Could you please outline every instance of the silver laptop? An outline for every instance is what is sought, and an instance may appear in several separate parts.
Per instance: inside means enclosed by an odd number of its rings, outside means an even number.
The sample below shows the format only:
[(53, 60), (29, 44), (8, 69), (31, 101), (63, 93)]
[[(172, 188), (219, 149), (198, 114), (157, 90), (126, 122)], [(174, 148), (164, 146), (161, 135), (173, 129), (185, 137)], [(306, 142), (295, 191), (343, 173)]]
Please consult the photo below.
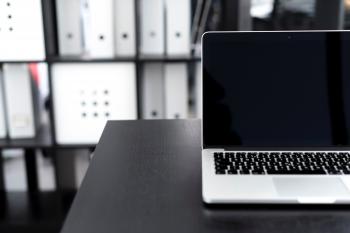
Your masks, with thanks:
[(345, 31), (289, 32), (211, 32), (203, 34), (202, 43), (202, 70), (203, 74), (202, 87), (202, 158), (203, 200), (207, 203), (270, 203), (333, 204), (350, 203), (350, 41), (350, 32)]

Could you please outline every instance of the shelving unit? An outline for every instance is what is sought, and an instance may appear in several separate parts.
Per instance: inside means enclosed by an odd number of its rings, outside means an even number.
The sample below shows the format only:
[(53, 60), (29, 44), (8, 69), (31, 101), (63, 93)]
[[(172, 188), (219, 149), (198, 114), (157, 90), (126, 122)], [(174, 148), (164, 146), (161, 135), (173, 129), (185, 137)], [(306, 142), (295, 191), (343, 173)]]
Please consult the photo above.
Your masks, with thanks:
[[(20, 148), (24, 150), (24, 155), (26, 167), (27, 181), (29, 192), (38, 192), (38, 178), (36, 162), (36, 150), (44, 150), (54, 158), (54, 162), (57, 188), (64, 191), (65, 187), (60, 187), (60, 174), (67, 171), (62, 171), (58, 166), (62, 150), (65, 151), (80, 149), (93, 149), (95, 145), (80, 144), (68, 145), (58, 145), (55, 138), (55, 122), (53, 109), (51, 72), (50, 68), (53, 64), (60, 63), (85, 63), (130, 62), (134, 63), (136, 68), (137, 100), (138, 119), (141, 119), (142, 110), (140, 93), (141, 73), (142, 66), (146, 63), (159, 62), (165, 63), (180, 62), (190, 65), (200, 60), (200, 58), (192, 56), (186, 57), (175, 57), (159, 56), (155, 57), (145, 56), (141, 56), (139, 52), (139, 9), (138, 1), (136, 1), (135, 9), (136, 25), (136, 44), (137, 52), (135, 57), (126, 57), (107, 59), (94, 59), (82, 57), (63, 57), (59, 56), (58, 52), (56, 7), (55, 0), (42, 0), (42, 5), (43, 15), (46, 56), (45, 60), (2, 61), (0, 61), (0, 65), (4, 63), (39, 63), (43, 62), (48, 64), (49, 70), (49, 121), (48, 125), (44, 125), (37, 133), (36, 137), (32, 139), (4, 139), (0, 140), (0, 156), (2, 150)], [(2, 158), (0, 158), (0, 190), (5, 190), (3, 169), (2, 168)]]
[[(75, 182), (71, 180), (74, 178), (73, 158), (74, 151), (78, 149), (84, 149), (93, 150), (95, 145), (80, 144), (70, 145), (58, 145), (55, 136), (55, 123), (52, 93), (52, 77), (50, 68), (53, 64), (62, 63), (89, 63), (130, 62), (134, 63), (136, 68), (137, 102), (138, 118), (141, 119), (142, 107), (141, 93), (142, 71), (143, 65), (147, 63), (186, 63), (190, 71), (194, 71), (194, 65), (200, 61), (200, 57), (196, 57), (192, 55), (187, 57), (147, 56), (140, 55), (139, 50), (140, 36), (139, 27), (139, 17), (140, 15), (138, 1), (136, 1), (135, 11), (136, 23), (136, 45), (137, 51), (135, 57), (128, 57), (108, 59), (94, 59), (82, 57), (60, 57), (58, 54), (56, 10), (55, 0), (41, 0), (42, 4), (45, 40), (46, 56), (46, 60), (4, 61), (0, 61), (0, 65), (4, 63), (39, 63), (43, 62), (48, 64), (49, 70), (49, 119), (48, 125), (43, 125), (38, 132), (36, 137), (32, 139), (4, 139), (0, 140), (0, 205), (2, 212), (0, 210), (0, 229), (12, 229), (8, 226), (3, 227), (2, 222), (12, 221), (13, 222), (19, 221), (32, 229), (36, 229), (40, 224), (45, 232), (50, 232), (51, 228), (45, 228), (49, 225), (53, 225), (57, 232), (58, 227), (62, 224), (67, 209), (68, 209), (76, 191)], [(2, 151), (6, 149), (14, 149), (17, 148), (24, 149), (24, 156), (28, 190), (27, 192), (6, 192), (5, 187)], [(57, 190), (53, 192), (40, 192), (38, 185), (38, 177), (36, 161), (36, 154), (37, 150), (42, 150), (51, 155), (53, 159), (55, 172), (55, 179)]]
[[(55, 136), (55, 123), (53, 108), (51, 72), (50, 68), (53, 64), (60, 63), (83, 63), (130, 62), (134, 63), (136, 67), (137, 101), (138, 118), (141, 119), (142, 108), (141, 103), (142, 103), (140, 95), (141, 91), (142, 73), (143, 64), (156, 62), (165, 63), (174, 63), (179, 62), (187, 64), (191, 72), (193, 72), (195, 63), (200, 61), (200, 57), (193, 56), (183, 57), (151, 56), (142, 56), (139, 51), (140, 39), (140, 20), (139, 1), (136, 1), (135, 7), (136, 29), (136, 57), (128, 58), (98, 59), (94, 59), (82, 57), (60, 57), (58, 51), (58, 36), (56, 12), (56, 7), (55, 0), (41, 0), (42, 4), (46, 55), (46, 60), (16, 61), (0, 61), (0, 65), (3, 63), (35, 63), (44, 62), (48, 64), (49, 70), (49, 123), (40, 130), (34, 139), (17, 140), (5, 139), (0, 141), (0, 150), (12, 148), (21, 148), (25, 150), (25, 157), (28, 180), (28, 187), (31, 187), (31, 191), (38, 191), (37, 184), (37, 180), (35, 154), (36, 150), (44, 150), (52, 155), (55, 161), (60, 159), (61, 151), (65, 151), (79, 149), (93, 149), (95, 145), (78, 144), (74, 145), (58, 145)], [(246, 0), (241, 0), (233, 5), (228, 1), (223, 1), (227, 5), (224, 9), (234, 7), (241, 10), (245, 7), (246, 14), (237, 14), (233, 17), (232, 12), (222, 12), (227, 15), (224, 17), (226, 21), (231, 21), (224, 25), (223, 31), (230, 28), (240, 30), (250, 30), (246, 28), (240, 28), (243, 24), (239, 22), (248, 20), (249, 10), (248, 6), (237, 4)], [(56, 166), (61, 163), (55, 162), (56, 176), (56, 183), (59, 184), (60, 174), (64, 171), (58, 171), (61, 169)], [(0, 168), (0, 188), (3, 187), (3, 173)]]
[[(166, 55), (154, 57), (146, 56), (141, 56), (139, 50), (140, 36), (139, 7), (139, 3), (137, 0), (135, 5), (136, 29), (136, 47), (137, 49), (135, 57), (118, 57), (110, 59), (98, 59), (82, 57), (60, 57), (58, 54), (57, 31), (57, 24), (55, 14), (55, 0), (50, 0), (43, 3), (44, 9), (51, 9), (51, 14), (47, 11), (45, 12), (45, 35), (47, 44), (46, 47), (50, 49), (47, 50), (47, 57), (46, 61), (50, 67), (52, 64), (59, 63), (104, 63), (113, 62), (117, 63), (122, 62), (133, 62), (136, 66), (136, 70), (137, 100), (138, 119), (141, 119), (142, 108), (140, 98), (140, 91), (141, 73), (142, 65), (146, 63), (157, 62), (167, 63), (178, 62), (182, 62), (191, 65), (195, 62), (200, 61), (200, 58), (192, 56), (184, 57), (167, 57)], [(55, 138), (54, 118), (52, 98), (50, 98), (51, 105), (50, 114), (51, 127), (52, 131), (53, 146), (56, 148), (90, 148), (95, 145), (57, 145)], [(52, 84), (50, 79), (50, 94), (52, 94)]]
[[(142, 111), (140, 89), (142, 66), (146, 63), (158, 62), (163, 63), (174, 63), (179, 62), (188, 64), (189, 67), (200, 61), (199, 57), (192, 56), (186, 57), (171, 57), (163, 56), (159, 57), (141, 56), (139, 52), (139, 6), (137, 0), (135, 5), (137, 53), (135, 57), (131, 58), (95, 59), (80, 57), (60, 57), (58, 54), (56, 10), (55, 0), (41, 0), (43, 16), (45, 40), (46, 56), (46, 60), (4, 61), (0, 61), (0, 65), (4, 63), (47, 63), (49, 68), (49, 124), (41, 127), (34, 139), (0, 139), (0, 231), (11, 229), (11, 226), (2, 226), (3, 221), (15, 223), (19, 218), (20, 224), (28, 224), (32, 229), (36, 229), (41, 225), (45, 232), (50, 232), (51, 228), (47, 225), (54, 225), (52, 232), (57, 232), (62, 223), (76, 190), (73, 188), (74, 184), (63, 184), (74, 171), (71, 164), (62, 165), (74, 162), (70, 152), (79, 149), (88, 149), (93, 150), (95, 145), (90, 144), (58, 145), (55, 136), (55, 124), (52, 92), (51, 65), (58, 63), (84, 63), (131, 62), (136, 64), (137, 103), (138, 117), (140, 120)], [(24, 153), (28, 192), (6, 192), (5, 187), (2, 152), (6, 149), (14, 149), (17, 148), (24, 149)], [(55, 178), (57, 190), (53, 192), (40, 192), (38, 185), (38, 177), (36, 161), (36, 150), (43, 150), (53, 157), (55, 172)]]

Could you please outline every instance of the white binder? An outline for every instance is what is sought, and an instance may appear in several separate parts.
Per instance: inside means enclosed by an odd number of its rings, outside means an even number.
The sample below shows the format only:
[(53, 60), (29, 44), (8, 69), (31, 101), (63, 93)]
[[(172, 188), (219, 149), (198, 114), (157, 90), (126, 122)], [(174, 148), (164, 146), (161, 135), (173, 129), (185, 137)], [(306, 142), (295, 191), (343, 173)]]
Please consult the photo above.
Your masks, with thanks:
[(166, 63), (165, 66), (165, 99), (166, 119), (173, 119), (188, 118), (188, 85), (187, 81), (188, 75), (187, 65), (184, 63)]
[(201, 62), (197, 62), (195, 65), (195, 106), (196, 118), (202, 118), (202, 69)]
[(135, 12), (135, 0), (114, 0), (114, 9), (115, 41), (115, 53), (117, 57), (134, 57), (136, 54), (136, 35)]
[(137, 119), (136, 69), (134, 63), (56, 63), (51, 66), (53, 92), (54, 114), (56, 134), (56, 139), (58, 144), (97, 144), (107, 120), (130, 120)]
[(93, 58), (114, 58), (114, 42), (113, 19), (113, 0), (89, 0), (88, 2), (90, 23), (89, 36), (89, 46), (88, 51), (92, 59)]
[(81, 25), (81, 4), (80, 0), (56, 0), (57, 17), (58, 31), (59, 53), (62, 56), (78, 56), (83, 54), (82, 30)]
[(142, 82), (142, 99), (143, 119), (164, 119), (165, 115), (164, 114), (164, 83), (163, 72), (164, 68), (163, 63), (147, 63), (143, 65)]
[(191, 0), (166, 0), (166, 52), (169, 57), (176, 56), (190, 56), (191, 32)]
[(4, 93), (3, 80), (3, 76), (2, 71), (0, 66), (0, 138), (5, 138), (7, 134), (6, 123), (6, 119), (4, 101)]
[(42, 7), (41, 0), (13, 0), (9, 1), (0, 1), (1, 4), (0, 9), (0, 61), (14, 61), (41, 60), (45, 59), (45, 48), (43, 26)]
[(140, 50), (141, 55), (150, 56), (159, 56), (164, 55), (165, 45), (165, 36), (164, 29), (165, 25), (164, 23), (165, 19), (164, 12), (164, 0), (140, 0), (140, 18), (141, 16), (140, 24), (141, 28), (140, 29), (141, 33)]
[(9, 137), (13, 139), (20, 138), (30, 138), (35, 137), (36, 126), (35, 124), (36, 120), (35, 117), (34, 104), (33, 81), (30, 74), (29, 70), (28, 65), (24, 64), (4, 64), (3, 67), (5, 93), (6, 109), (8, 125)]
[(91, 45), (91, 22), (89, 8), (90, 10), (89, 3), (90, 0), (80, 0), (81, 2), (81, 22), (83, 47), (83, 56), (88, 56)]

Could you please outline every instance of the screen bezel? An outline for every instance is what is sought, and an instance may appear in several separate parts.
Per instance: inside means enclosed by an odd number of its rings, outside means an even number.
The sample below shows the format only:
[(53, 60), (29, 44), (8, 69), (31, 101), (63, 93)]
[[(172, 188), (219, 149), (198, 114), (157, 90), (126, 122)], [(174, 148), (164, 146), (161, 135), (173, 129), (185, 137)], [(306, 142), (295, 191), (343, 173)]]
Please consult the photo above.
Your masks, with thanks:
[(251, 150), (251, 149), (260, 150), (299, 150), (297, 149), (306, 150), (332, 150), (332, 148), (339, 150), (350, 150), (350, 145), (341, 145), (319, 146), (315, 147), (305, 146), (285, 146), (287, 147), (280, 146), (276, 147), (266, 146), (251, 146), (219, 145), (206, 144), (204, 139), (206, 133), (203, 126), (206, 119), (204, 113), (204, 101), (205, 89), (203, 85), (205, 85), (203, 81), (205, 72), (203, 72), (206, 57), (205, 52), (207, 47), (212, 43), (219, 43), (236, 41), (241, 42), (247, 42), (247, 39), (252, 41), (265, 40), (274, 40), (285, 41), (306, 39), (309, 40), (319, 40), (329, 33), (336, 34), (340, 36), (347, 34), (348, 39), (350, 36), (350, 31), (344, 30), (317, 30), (313, 31), (244, 31), (236, 32), (232, 31), (220, 32), (212, 31), (214, 32), (207, 32), (202, 35), (202, 65), (201, 69), (202, 75), (201, 83), (202, 111), (201, 121), (202, 127), (202, 137), (201, 139), (202, 149), (209, 149), (213, 148), (220, 149)]

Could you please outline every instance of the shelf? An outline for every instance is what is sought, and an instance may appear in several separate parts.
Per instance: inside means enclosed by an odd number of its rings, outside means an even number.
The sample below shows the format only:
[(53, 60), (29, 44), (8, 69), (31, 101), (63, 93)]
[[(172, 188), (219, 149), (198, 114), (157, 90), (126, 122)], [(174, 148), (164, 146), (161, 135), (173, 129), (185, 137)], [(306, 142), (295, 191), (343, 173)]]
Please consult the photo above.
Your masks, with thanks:
[(46, 62), (46, 60), (20, 60), (18, 61), (0, 61), (0, 64), (5, 64), (3, 63), (10, 64), (15, 64), (30, 63), (39, 63)]
[(191, 56), (187, 57), (177, 57), (155, 56), (140, 56), (137, 58), (133, 57), (129, 57), (121, 58), (123, 57), (115, 58), (105, 58), (101, 59), (91, 58), (67, 57), (54, 57), (48, 58), (45, 60), (41, 60), (19, 61), (0, 61), (0, 64), (8, 63), (12, 64), (27, 63), (38, 63), (45, 62), (53, 64), (51, 63), (100, 63), (123, 62), (192, 62), (201, 61), (201, 57), (195, 57)]
[(101, 63), (120, 62), (135, 62), (136, 60), (136, 59), (132, 57), (118, 58), (112, 58), (96, 59), (80, 57), (50, 57), (52, 58), (48, 58), (47, 61), (49, 63)]
[(120, 58), (122, 57), (117, 58), (101, 59), (81, 58), (77, 57), (53, 57), (46, 60), (50, 63), (97, 63), (118, 62), (188, 62), (201, 61), (201, 57), (195, 57), (191, 56), (183, 57), (184, 56), (177, 57), (155, 56), (141, 56), (137, 57), (130, 57)]
[(35, 138), (27, 139), (0, 139), (0, 148), (4, 149), (17, 148), (29, 149), (40, 148), (49, 148), (53, 146), (51, 131), (49, 126), (45, 125), (43, 125), (39, 130), (36, 137)]
[(64, 144), (60, 145), (55, 145), (54, 148), (59, 149), (64, 149), (62, 150), (69, 149), (93, 149), (98, 145), (96, 144)]
[(201, 59), (200, 57), (186, 56), (170, 57), (164, 56), (141, 56), (137, 59), (141, 62), (190, 62), (201, 61)]
[(73, 144), (57, 145), (53, 144), (52, 133), (49, 126), (45, 125), (41, 127), (41, 128), (38, 132), (36, 137), (31, 139), (0, 139), (0, 149), (12, 149), (16, 148), (29, 149), (48, 149), (52, 148), (61, 149), (87, 149), (91, 148), (92, 149), (96, 147), (96, 144)]

